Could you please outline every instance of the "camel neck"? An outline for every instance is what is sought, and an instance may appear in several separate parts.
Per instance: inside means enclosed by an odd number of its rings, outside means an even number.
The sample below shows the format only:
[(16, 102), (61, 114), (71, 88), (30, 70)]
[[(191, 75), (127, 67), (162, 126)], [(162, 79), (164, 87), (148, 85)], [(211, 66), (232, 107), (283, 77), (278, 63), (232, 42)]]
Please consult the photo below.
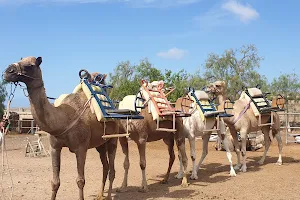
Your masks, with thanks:
[[(219, 94), (217, 97), (219, 105), (218, 110), (222, 110), (222, 112), (225, 108), (224, 109), (224, 104), (227, 98), (225, 94)], [(236, 118), (232, 117), (226, 117), (222, 119), (225, 121), (224, 122), (229, 126), (234, 124), (234, 119)]]
[(32, 114), (34, 119), (41, 129), (49, 133), (59, 130), (63, 130), (62, 123), (58, 123), (59, 115), (63, 113), (58, 113), (58, 109), (53, 106), (48, 100), (46, 94), (45, 89), (42, 84), (40, 87), (34, 87), (36, 88), (27, 87), (30, 101)]
[(227, 98), (225, 94), (218, 94), (217, 97), (219, 105), (223, 107), (221, 108), (224, 109), (224, 103)]

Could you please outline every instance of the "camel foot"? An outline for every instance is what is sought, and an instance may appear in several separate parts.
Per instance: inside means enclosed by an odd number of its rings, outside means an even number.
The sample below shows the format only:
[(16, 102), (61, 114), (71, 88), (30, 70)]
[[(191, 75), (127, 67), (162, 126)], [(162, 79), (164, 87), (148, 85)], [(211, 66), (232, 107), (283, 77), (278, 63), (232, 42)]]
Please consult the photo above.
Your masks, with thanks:
[(102, 196), (98, 195), (97, 196), (95, 199), (96, 200), (112, 200), (112, 197), (105, 197), (101, 195)]
[(240, 170), (242, 172), (246, 172), (247, 170), (247, 166), (245, 165), (243, 165)]
[(186, 188), (190, 185), (186, 182), (185, 182), (181, 184), (181, 187)]
[(162, 184), (168, 184), (168, 180), (164, 179), (159, 182)]
[(259, 165), (263, 165), (264, 164), (264, 160), (260, 160), (257, 162)]
[(276, 164), (277, 165), (281, 166), (282, 165), (282, 161), (277, 161)]
[(141, 189), (140, 187), (138, 191), (142, 193), (147, 193), (149, 190), (147, 186), (142, 186)]
[(230, 176), (233, 177), (237, 176), (235, 171), (236, 170), (232, 169), (230, 171)]
[(184, 173), (180, 172), (176, 175), (175, 174), (175, 178), (178, 179), (182, 179), (183, 178), (183, 174)]
[(192, 174), (190, 177), (191, 180), (197, 180), (198, 178), (197, 174), (193, 173)]
[(129, 188), (125, 187), (121, 186), (123, 187), (117, 188), (116, 192), (121, 193), (126, 192), (129, 190), (127, 189)]
[(238, 164), (234, 166), (234, 168), (235, 170), (239, 170), (240, 169), (242, 165), (240, 164)]

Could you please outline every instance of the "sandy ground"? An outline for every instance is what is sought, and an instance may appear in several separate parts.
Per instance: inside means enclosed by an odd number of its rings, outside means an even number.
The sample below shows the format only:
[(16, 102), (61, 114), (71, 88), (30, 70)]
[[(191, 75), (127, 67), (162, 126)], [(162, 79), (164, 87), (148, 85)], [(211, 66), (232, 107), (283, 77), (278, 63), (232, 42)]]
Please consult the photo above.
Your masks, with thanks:
[[(124, 193), (117, 193), (116, 188), (120, 186), (123, 178), (123, 155), (119, 145), (116, 158), (116, 176), (113, 193), (114, 199), (127, 200), (165, 199), (163, 200), (178, 199), (272, 199), (300, 199), (300, 145), (296, 144), (284, 145), (283, 160), (283, 166), (278, 166), (274, 164), (278, 155), (277, 144), (275, 141), (271, 147), (268, 156), (264, 165), (260, 166), (256, 163), (262, 154), (263, 149), (253, 152), (248, 152), (248, 171), (245, 173), (238, 172), (237, 177), (229, 177), (229, 166), (225, 152), (214, 150), (212, 142), (209, 146), (209, 153), (205, 161), (198, 174), (199, 179), (191, 182), (188, 188), (181, 188), (180, 181), (174, 178), (179, 167), (177, 157), (172, 169), (169, 184), (163, 185), (159, 182), (167, 169), (168, 161), (168, 157), (167, 148), (162, 141), (155, 142), (147, 144), (147, 177), (150, 191), (146, 193), (137, 192), (141, 182), (141, 172), (139, 166), (139, 158), (136, 145), (131, 141), (129, 142), (131, 167), (129, 173), (129, 190)], [(50, 199), (51, 193), (50, 181), (52, 177), (51, 162), (51, 157), (30, 158), (25, 156), (26, 135), (7, 136), (7, 152), (13, 180), (14, 184), (14, 199), (23, 200), (37, 200)], [(61, 183), (57, 198), (59, 200), (69, 200), (78, 199), (78, 191), (76, 181), (77, 176), (75, 155), (71, 153), (65, 148), (62, 152)], [(86, 172), (85, 199), (89, 200), (94, 199), (99, 190), (102, 177), (102, 165), (100, 161), (98, 153), (95, 149), (90, 149), (88, 153), (86, 165)], [(0, 190), (0, 197), (8, 196), (10, 192), (10, 176), (5, 169), (3, 183), (4, 192)], [(197, 140), (197, 162), (201, 153), (201, 146), (202, 140)], [(47, 138), (43, 138), (45, 146), (48, 146)], [(189, 158), (189, 169), (191, 169), (191, 161)], [(235, 153), (232, 160), (236, 163)], [(29, 137), (34, 140), (34, 135)], [(189, 147), (187, 151), (189, 156)]]

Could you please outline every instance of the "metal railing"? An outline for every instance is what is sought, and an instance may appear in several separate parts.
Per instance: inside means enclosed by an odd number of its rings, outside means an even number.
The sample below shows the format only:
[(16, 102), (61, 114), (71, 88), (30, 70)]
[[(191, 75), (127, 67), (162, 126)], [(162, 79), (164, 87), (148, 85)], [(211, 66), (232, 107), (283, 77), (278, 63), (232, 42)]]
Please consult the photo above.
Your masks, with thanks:
[[(289, 113), (286, 112), (282, 113), (278, 113), (279, 115), (284, 116), (285, 126), (282, 126), (279, 128), (284, 129), (285, 129), (286, 137), (286, 144), (291, 143), (297, 143), (297, 140), (295, 138), (296, 136), (300, 136), (300, 127), (296, 126), (290, 126), (289, 116), (300, 116), (300, 113)], [(299, 132), (297, 133), (292, 133), (288, 130), (291, 129), (289, 130), (293, 129), (295, 130), (299, 129)], [(293, 137), (293, 140), (290, 139), (290, 137)]]

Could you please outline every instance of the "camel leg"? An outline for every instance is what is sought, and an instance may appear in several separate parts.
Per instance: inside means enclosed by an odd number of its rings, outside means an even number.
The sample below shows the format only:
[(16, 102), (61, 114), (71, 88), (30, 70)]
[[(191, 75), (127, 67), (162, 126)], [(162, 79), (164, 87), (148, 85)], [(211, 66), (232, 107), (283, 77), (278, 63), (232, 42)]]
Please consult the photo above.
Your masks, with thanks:
[(189, 137), (190, 149), (191, 154), (192, 166), (192, 173), (190, 177), (191, 180), (197, 180), (198, 178), (197, 172), (196, 159), (196, 151), (195, 147), (196, 139), (195, 137)]
[(278, 143), (279, 155), (279, 157), (276, 163), (278, 165), (282, 165), (282, 150), (283, 146), (281, 137), (280, 132), (280, 130), (277, 131), (276, 129), (277, 132), (275, 134), (276, 139)]
[(123, 165), (124, 169), (124, 176), (123, 180), (122, 185), (121, 187), (117, 189), (117, 192), (123, 192), (127, 191), (128, 181), (128, 173), (130, 165), (129, 158), (128, 143), (128, 139), (125, 137), (121, 137), (120, 139), (119, 137), (120, 144), (122, 148), (123, 154), (125, 154), (125, 157)]
[(203, 134), (202, 139), (203, 143), (202, 148), (202, 154), (199, 162), (196, 168), (197, 172), (199, 171), (201, 165), (205, 158), (208, 153), (208, 144), (211, 133), (212, 132), (207, 132), (209, 133)]
[(262, 126), (262, 131), (264, 135), (264, 139), (265, 145), (264, 153), (262, 157), (258, 162), (258, 164), (262, 165), (264, 162), (268, 151), (270, 146), (270, 138), (269, 134), (270, 128), (269, 126), (264, 126), (263, 128)]
[(60, 174), (61, 156), (61, 149), (62, 148), (58, 149), (51, 148), (52, 167), (53, 171), (53, 178), (51, 183), (52, 187), (52, 193), (51, 200), (55, 200), (56, 198), (57, 193), (60, 186), (60, 179), (59, 174)]
[(223, 142), (224, 146), (224, 147), (226, 151), (227, 158), (230, 164), (230, 176), (236, 176), (236, 173), (234, 167), (233, 169), (232, 156), (229, 146), (229, 144), (230, 140), (227, 140), (225, 135)]
[(106, 180), (107, 180), (107, 176), (109, 171), (109, 168), (106, 151), (106, 144), (103, 145), (96, 148), (100, 155), (100, 157), (103, 167), (103, 173), (101, 189), (97, 197), (97, 200), (99, 200), (103, 199), (104, 194), (103, 196)]
[(245, 130), (241, 130), (240, 132), (241, 136), (242, 146), (241, 152), (242, 150), (242, 166), (240, 170), (240, 171), (245, 172), (247, 171), (246, 160), (246, 147), (247, 135), (247, 131)]
[(160, 182), (164, 184), (168, 183), (170, 172), (172, 168), (175, 158), (174, 147), (174, 135), (172, 134), (170, 134), (170, 137), (164, 138), (163, 141), (168, 145), (169, 159), (169, 164), (167, 172), (164, 178), (164, 179)]
[(235, 170), (239, 170), (240, 169), (242, 165), (240, 159), (241, 155), (239, 142), (238, 140), (237, 133), (234, 129), (230, 129), (230, 132), (234, 141), (234, 147), (237, 157), (237, 163), (235, 167), (234, 168)]
[(176, 179), (181, 179), (182, 178), (184, 173), (183, 170), (183, 166), (182, 161), (179, 155), (178, 156), (179, 161), (180, 165), (180, 168), (178, 172), (175, 176)]
[(84, 200), (84, 195), (83, 190), (85, 183), (84, 170), (86, 158), (87, 151), (86, 147), (79, 147), (78, 151), (75, 152), (77, 161), (77, 168), (78, 176), (76, 180), (79, 190), (79, 198), (80, 200)]
[(115, 165), (114, 165), (116, 153), (117, 147), (117, 138), (113, 138), (112, 140), (111, 138), (107, 145), (108, 152), (109, 166), (109, 187), (107, 199), (110, 200), (112, 199), (111, 192), (112, 194), (112, 188), (113, 182), (115, 178)]
[(184, 187), (188, 187), (187, 176), (187, 167), (188, 161), (185, 149), (185, 140), (184, 136), (183, 138), (178, 138), (178, 136), (176, 136), (176, 143), (178, 150), (180, 163), (181, 161), (183, 165), (183, 176), (181, 186)]
[(146, 149), (146, 140), (140, 140), (138, 144), (138, 148), (140, 157), (140, 167), (142, 171), (142, 180), (141, 189), (140, 187), (139, 192), (147, 192), (149, 191), (147, 183), (146, 174), (146, 157), (145, 153)]
[[(188, 137), (190, 146), (191, 160), (192, 158), (193, 165), (191, 179), (194, 179), (192, 178), (193, 176), (195, 180), (198, 179), (197, 175), (195, 159), (196, 159), (195, 150), (195, 137), (190, 135)], [(180, 179), (182, 178), (184, 173), (183, 172), (183, 165), (181, 160), (178, 155), (180, 166), (180, 168), (178, 172), (175, 176), (176, 179)], [(194, 173), (194, 177), (193, 175)]]

